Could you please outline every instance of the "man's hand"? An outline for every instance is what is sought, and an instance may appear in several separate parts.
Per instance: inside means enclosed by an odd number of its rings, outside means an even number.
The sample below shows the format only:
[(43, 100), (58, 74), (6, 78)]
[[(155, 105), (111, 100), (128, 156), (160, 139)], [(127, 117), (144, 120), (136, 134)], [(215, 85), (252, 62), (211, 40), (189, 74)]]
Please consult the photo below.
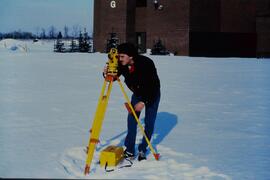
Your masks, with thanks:
[(108, 64), (106, 63), (105, 67), (104, 65), (103, 73), (103, 77), (106, 78), (108, 71)]
[(108, 65), (107, 63), (104, 67), (103, 72), (103, 74), (107, 75), (108, 69)]
[(135, 105), (134, 110), (138, 112), (141, 112), (145, 106), (145, 104), (141, 101), (139, 102)]

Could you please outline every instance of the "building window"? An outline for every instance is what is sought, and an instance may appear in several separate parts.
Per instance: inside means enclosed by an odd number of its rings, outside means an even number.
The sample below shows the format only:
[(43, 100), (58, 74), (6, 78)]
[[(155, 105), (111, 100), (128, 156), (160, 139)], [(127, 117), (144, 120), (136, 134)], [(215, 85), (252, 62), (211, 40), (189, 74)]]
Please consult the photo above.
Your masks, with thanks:
[(154, 0), (154, 6), (156, 10), (158, 9), (159, 5), (159, 4), (158, 0)]
[(138, 48), (138, 52), (141, 53), (145, 53), (146, 51), (146, 32), (136, 32), (136, 44)]
[(136, 0), (136, 7), (147, 7), (147, 0)]

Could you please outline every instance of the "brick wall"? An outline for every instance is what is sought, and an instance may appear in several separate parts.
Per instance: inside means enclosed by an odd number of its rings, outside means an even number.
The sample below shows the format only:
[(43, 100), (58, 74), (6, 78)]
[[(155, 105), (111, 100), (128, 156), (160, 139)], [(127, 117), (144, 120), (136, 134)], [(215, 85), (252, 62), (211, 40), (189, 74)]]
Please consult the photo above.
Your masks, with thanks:
[(238, 32), (245, 33), (255, 33), (256, 31), (256, 0), (219, 0), (221, 1), (221, 17), (220, 21), (221, 27), (220, 26), (221, 32), (235, 32), (240, 33)]
[[(114, 31), (121, 42), (136, 42), (136, 32), (146, 32), (146, 48), (152, 48), (155, 41), (161, 39), (163, 43), (169, 51), (175, 52), (179, 55), (195, 55), (206, 56), (210, 55), (219, 56), (256, 56), (256, 49), (258, 54), (270, 54), (270, 0), (159, 0), (159, 3), (164, 6), (162, 10), (155, 10), (153, 0), (147, 0), (147, 7), (136, 7), (136, 0), (115, 0), (116, 4), (116, 8), (111, 8), (110, 5), (111, 0), (95, 0), (94, 5), (94, 49), (98, 51), (104, 51), (109, 34)], [(219, 46), (219, 50), (215, 49)]]
[(257, 1), (256, 12), (256, 23), (257, 41), (257, 56), (260, 57), (270, 57), (270, 0), (259, 0)]
[(190, 27), (190, 31), (193, 32), (219, 32), (220, 30), (220, 0), (190, 0)]
[(189, 50), (188, 46), (189, 42), (189, 19), (188, 21), (189, 15), (189, 0), (172, 0), (168, 1), (164, 0), (160, 0), (159, 3), (164, 6), (163, 10), (154, 10), (153, 0), (148, 0), (148, 4), (146, 12), (146, 17), (147, 17), (146, 21), (147, 37), (147, 48), (152, 48), (155, 40), (161, 39), (163, 43), (166, 47), (168, 49), (172, 52), (176, 52), (182, 55), (189, 55)]
[(104, 52), (105, 50), (107, 40), (110, 36), (108, 35), (113, 31), (117, 33), (117, 35), (121, 42), (125, 42), (126, 41), (127, 29), (131, 28), (126, 25), (130, 23), (128, 23), (127, 20), (127, 0), (115, 0), (116, 4), (116, 8), (112, 8), (110, 5), (111, 0), (95, 0), (94, 5), (94, 39), (93, 37), (94, 43), (94, 49), (98, 51)]

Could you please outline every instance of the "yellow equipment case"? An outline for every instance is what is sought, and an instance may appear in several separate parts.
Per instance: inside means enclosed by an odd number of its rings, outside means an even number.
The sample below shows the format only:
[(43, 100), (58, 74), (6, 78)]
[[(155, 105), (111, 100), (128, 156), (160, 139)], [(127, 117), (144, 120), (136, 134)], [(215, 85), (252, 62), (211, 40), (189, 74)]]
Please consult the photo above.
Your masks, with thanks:
[(123, 159), (123, 147), (116, 146), (112, 145), (109, 146), (105, 148), (105, 149), (101, 151), (100, 158), (100, 166), (103, 167), (103, 166), (114, 167)]

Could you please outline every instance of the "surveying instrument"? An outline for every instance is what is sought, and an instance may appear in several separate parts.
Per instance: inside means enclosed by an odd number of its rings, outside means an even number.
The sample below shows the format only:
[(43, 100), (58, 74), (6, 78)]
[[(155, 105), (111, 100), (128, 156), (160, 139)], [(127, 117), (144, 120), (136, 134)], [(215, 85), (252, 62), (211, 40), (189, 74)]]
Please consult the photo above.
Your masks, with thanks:
[[(112, 48), (108, 54), (107, 70), (106, 74), (99, 99), (94, 118), (90, 132), (90, 136), (88, 145), (87, 150), (87, 155), (85, 168), (84, 173), (86, 175), (90, 173), (90, 167), (93, 157), (96, 145), (97, 144), (99, 143), (99, 136), (101, 131), (102, 123), (104, 119), (109, 99), (111, 93), (112, 87), (114, 81), (117, 80), (124, 97), (127, 102), (125, 104), (126, 108), (128, 109), (129, 113), (132, 113), (136, 120), (143, 135), (146, 140), (151, 151), (156, 160), (158, 160), (160, 155), (156, 153), (148, 138), (145, 133), (144, 129), (130, 101), (118, 76), (118, 53), (116, 48)], [(124, 152), (120, 151), (122, 157), (123, 157), (123, 153)], [(114, 148), (117, 149), (119, 148)]]

